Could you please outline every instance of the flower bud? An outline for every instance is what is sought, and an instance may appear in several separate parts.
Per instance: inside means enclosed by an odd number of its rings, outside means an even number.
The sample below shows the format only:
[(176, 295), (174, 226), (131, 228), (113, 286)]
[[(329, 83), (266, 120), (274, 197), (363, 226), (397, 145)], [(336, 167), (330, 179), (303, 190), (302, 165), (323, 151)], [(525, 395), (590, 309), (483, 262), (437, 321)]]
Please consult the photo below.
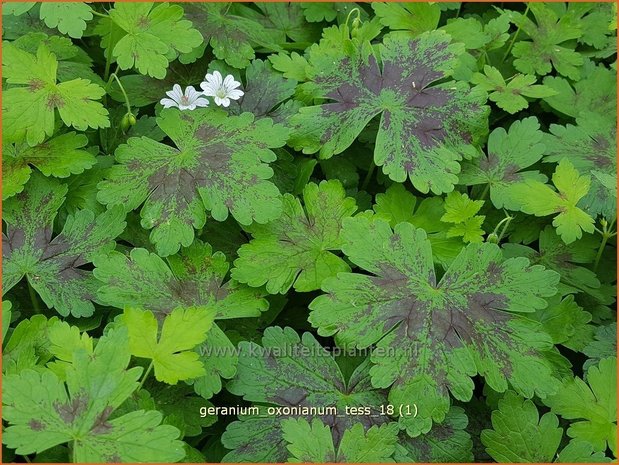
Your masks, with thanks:
[(130, 127), (136, 124), (136, 119), (134, 115), (132, 113), (128, 112), (123, 117), (120, 123), (121, 128), (124, 132), (125, 131)]
[(486, 242), (491, 243), (497, 244), (498, 242), (498, 236), (496, 233), (492, 232), (487, 237)]

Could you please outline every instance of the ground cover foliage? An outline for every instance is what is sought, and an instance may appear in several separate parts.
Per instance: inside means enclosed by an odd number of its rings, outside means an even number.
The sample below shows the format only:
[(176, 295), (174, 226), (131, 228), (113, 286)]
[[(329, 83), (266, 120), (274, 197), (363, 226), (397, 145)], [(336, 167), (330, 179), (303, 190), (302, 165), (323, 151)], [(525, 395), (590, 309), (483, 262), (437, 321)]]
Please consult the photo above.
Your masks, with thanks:
[(3, 208), (3, 461), (27, 462), (610, 462), (616, 457), (616, 9), (612, 3), (179, 3), (23, 3), (3, 4), (2, 186)]

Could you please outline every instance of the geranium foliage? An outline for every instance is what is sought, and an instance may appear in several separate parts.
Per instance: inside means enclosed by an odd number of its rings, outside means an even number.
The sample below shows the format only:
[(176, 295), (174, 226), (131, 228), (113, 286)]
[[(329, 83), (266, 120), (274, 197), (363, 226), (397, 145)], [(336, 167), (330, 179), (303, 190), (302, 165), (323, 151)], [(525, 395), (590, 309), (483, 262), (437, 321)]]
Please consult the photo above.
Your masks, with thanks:
[(89, 463), (346, 462), (365, 463), (611, 462), (617, 459), (616, 359), (617, 116), (616, 5), (611, 2), (62, 2), (10, 2), (2, 5), (2, 463)]

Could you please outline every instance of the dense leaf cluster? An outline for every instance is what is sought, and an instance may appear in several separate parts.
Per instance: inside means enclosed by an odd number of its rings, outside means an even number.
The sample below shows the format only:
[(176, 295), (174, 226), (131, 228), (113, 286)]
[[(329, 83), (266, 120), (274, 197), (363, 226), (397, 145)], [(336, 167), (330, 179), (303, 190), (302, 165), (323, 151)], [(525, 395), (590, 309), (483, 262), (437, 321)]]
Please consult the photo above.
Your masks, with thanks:
[[(54, 462), (609, 462), (617, 457), (616, 348), (616, 5), (611, 3), (355, 3), (285, 3), (13, 2), (3, 4), (2, 102), (3, 296), (3, 461)], [(199, 88), (206, 75), (209, 90), (196, 108), (173, 101), (170, 89)], [(236, 89), (229, 100), (214, 76)]]

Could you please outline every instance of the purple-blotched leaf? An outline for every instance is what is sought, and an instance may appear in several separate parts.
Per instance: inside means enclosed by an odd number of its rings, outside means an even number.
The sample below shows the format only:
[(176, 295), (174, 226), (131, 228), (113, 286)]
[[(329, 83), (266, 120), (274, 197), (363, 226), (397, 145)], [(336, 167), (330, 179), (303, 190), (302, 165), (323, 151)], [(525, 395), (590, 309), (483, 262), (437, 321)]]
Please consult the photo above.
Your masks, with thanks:
[(335, 335), (337, 343), (344, 347), (367, 348), (375, 344), (371, 359), (374, 365), (370, 371), (374, 387), (390, 388), (389, 401), (395, 405), (417, 402), (418, 417), (401, 417), (400, 421), (410, 435), (415, 436), (430, 430), (433, 421), (442, 422), (449, 408), (449, 392), (458, 400), (470, 401), (474, 386), (471, 377), (480, 374), (495, 391), (505, 391), (509, 384), (528, 397), (553, 393), (557, 383), (554, 366), (544, 355), (553, 349), (552, 341), (539, 324), (519, 315), (547, 306), (544, 298), (555, 294), (559, 275), (538, 265), (532, 267), (524, 257), (503, 260), (499, 246), (488, 243), (472, 243), (465, 247), (438, 282), (434, 268), (431, 246), (424, 230), (416, 228), (409, 223), (400, 223), (392, 230), (388, 223), (378, 219), (351, 218), (345, 220), (342, 235), (344, 242), (343, 251), (353, 263), (371, 274), (343, 273), (324, 281), (322, 288), (328, 294), (317, 297), (310, 305), (311, 312), (309, 320), (322, 336)]
[(139, 367), (128, 368), (130, 357), (128, 335), (124, 328), (109, 331), (100, 339), (92, 354), (81, 348), (71, 351), (72, 364), (67, 364), (66, 379), (61, 379), (51, 370), (40, 367), (37, 371), (29, 369), (5, 377), (3, 389), (3, 417), (10, 425), (4, 431), (3, 440), (9, 447), (24, 455), (41, 452), (61, 444), (70, 443), (76, 463), (111, 462), (174, 462), (182, 459), (185, 454), (182, 442), (178, 441), (179, 430), (169, 425), (161, 425), (162, 413), (155, 411), (136, 410), (121, 416), (114, 411), (139, 387), (138, 380), (143, 370)]
[(53, 238), (53, 222), (67, 192), (67, 186), (34, 172), (24, 190), (4, 204), (4, 220), (7, 224), (7, 232), (3, 236), (3, 293), (7, 292), (25, 276), (48, 307), (55, 308), (63, 317), (71, 314), (76, 317), (93, 315), (94, 310), (93, 301), (97, 303), (96, 293), (98, 284), (91, 272), (82, 268), (99, 254), (104, 253), (114, 246), (114, 239), (125, 229), (124, 214), (121, 208), (114, 208), (97, 216), (91, 210), (78, 210), (75, 214), (68, 216), (61, 233)]
[(412, 439), (404, 432), (400, 434), (400, 446), (396, 451), (395, 458), (397, 462), (434, 463), (461, 463), (474, 461), (472, 450), (473, 443), (469, 434), (466, 430), (468, 423), (468, 419), (462, 407), (452, 407), (447, 414), (445, 420), (440, 424), (433, 427), (428, 433)]
[[(304, 333), (301, 338), (292, 328), (271, 327), (265, 330), (261, 346), (251, 342), (241, 342), (238, 373), (228, 386), (229, 391), (252, 402), (283, 407), (336, 408), (337, 414), (326, 410), (315, 415), (293, 414), (274, 416), (268, 414), (263, 406), (260, 415), (246, 417), (229, 425), (222, 438), (223, 446), (234, 450), (226, 455), (225, 460), (236, 462), (281, 462), (287, 460), (286, 442), (282, 436), (281, 421), (289, 417), (318, 418), (331, 428), (334, 444), (338, 445), (345, 430), (355, 423), (362, 423), (365, 429), (388, 421), (389, 417), (380, 415), (380, 406), (386, 403), (386, 392), (372, 387), (368, 373), (368, 363), (362, 363), (346, 382), (333, 356), (317, 342), (311, 333)], [(370, 407), (371, 415), (346, 414), (346, 407)]]
[[(549, 162), (558, 162), (564, 158), (568, 158), (580, 173), (591, 173), (591, 186), (588, 193), (579, 203), (583, 210), (593, 216), (599, 213), (605, 216), (609, 220), (617, 216), (617, 186), (616, 182), (617, 160), (616, 135), (616, 114), (606, 115), (584, 112), (577, 119), (578, 126), (569, 125), (563, 126), (553, 124), (549, 127), (551, 134), (546, 135), (544, 142), (546, 146), (544, 161)], [(604, 183), (605, 177), (614, 179), (614, 183)]]
[(265, 116), (274, 117), (279, 122), (283, 122), (281, 116), (286, 117), (288, 112), (281, 103), (293, 96), (296, 88), (296, 81), (284, 77), (273, 70), (271, 64), (267, 61), (263, 61), (258, 59), (253, 61), (246, 69), (246, 85), (244, 88), (244, 94), (238, 105), (233, 104), (232, 110), (238, 112), (251, 112), (257, 117)]
[(484, 105), (486, 96), (483, 92), (471, 91), (465, 83), (451, 81), (436, 83), (450, 76), (464, 50), (461, 44), (450, 44), (450, 36), (438, 31), (422, 34), (414, 40), (400, 35), (386, 38), (380, 48), (381, 67), (370, 44), (366, 42), (359, 43), (345, 39), (335, 43), (333, 30), (327, 30), (321, 44), (310, 48), (308, 75), (311, 81), (302, 85), (305, 92), (317, 99), (326, 99), (327, 103), (301, 108), (299, 114), (292, 118), (293, 130), (290, 142), (294, 147), (308, 153), (319, 152), (320, 158), (328, 158), (347, 149), (373, 118), (381, 114), (373, 159), (391, 179), (402, 183), (409, 177), (416, 188), (425, 194), (429, 191), (440, 193), (450, 191), (457, 180), (462, 154), (471, 151), (472, 145), (487, 133), (487, 109)]
[(250, 18), (257, 15), (249, 6), (241, 4), (232, 4), (208, 2), (191, 2), (184, 5), (185, 15), (203, 35), (204, 41), (212, 47), (214, 55), (219, 59), (225, 60), (227, 64), (236, 68), (245, 68), (255, 56), (253, 45), (258, 45), (274, 51), (280, 50), (277, 44), (279, 35), (277, 31), (269, 30), (256, 20)]
[[(119, 308), (134, 306), (149, 310), (162, 317), (178, 307), (207, 307), (216, 309), (215, 320), (258, 316), (269, 307), (263, 297), (263, 291), (249, 288), (232, 281), (224, 282), (230, 266), (222, 252), (213, 253), (210, 245), (197, 240), (191, 246), (183, 249), (180, 254), (168, 257), (167, 261), (144, 249), (133, 249), (129, 256), (116, 252), (96, 258), (94, 274), (103, 284), (99, 289), (98, 295), (102, 302)], [(207, 399), (221, 389), (220, 377), (231, 378), (235, 375), (237, 359), (232, 343), (217, 325), (213, 324), (207, 335), (206, 341), (199, 347), (200, 359), (204, 366), (207, 374), (193, 382), (197, 393)]]
[(542, 265), (559, 273), (561, 277), (561, 282), (565, 287), (565, 293), (572, 293), (585, 292), (604, 304), (610, 304), (615, 301), (616, 292), (611, 286), (601, 284), (595, 272), (581, 265), (593, 262), (600, 242), (594, 236), (586, 235), (582, 239), (569, 244), (563, 242), (551, 226), (547, 226), (539, 235), (539, 251), (520, 244), (507, 244), (503, 246), (504, 254), (507, 258), (516, 257), (525, 257), (533, 263)]
[(106, 180), (99, 184), (98, 200), (109, 206), (122, 205), (128, 210), (132, 210), (144, 203), (141, 211), (142, 227), (152, 229), (150, 237), (161, 257), (174, 254), (183, 246), (189, 246), (194, 238), (194, 230), (203, 227), (206, 221), (205, 208), (218, 221), (226, 220), (229, 213), (240, 223), (246, 225), (253, 221), (264, 223), (277, 217), (281, 212), (280, 190), (269, 180), (274, 172), (267, 164), (277, 159), (271, 149), (284, 145), (288, 132), (283, 126), (275, 125), (267, 118), (255, 120), (253, 114), (245, 113), (238, 116), (228, 116), (225, 111), (213, 108), (205, 108), (183, 113), (175, 109), (164, 109), (156, 123), (173, 141), (177, 148), (157, 142), (147, 137), (131, 138), (116, 150), (116, 158), (119, 164), (112, 167)]

